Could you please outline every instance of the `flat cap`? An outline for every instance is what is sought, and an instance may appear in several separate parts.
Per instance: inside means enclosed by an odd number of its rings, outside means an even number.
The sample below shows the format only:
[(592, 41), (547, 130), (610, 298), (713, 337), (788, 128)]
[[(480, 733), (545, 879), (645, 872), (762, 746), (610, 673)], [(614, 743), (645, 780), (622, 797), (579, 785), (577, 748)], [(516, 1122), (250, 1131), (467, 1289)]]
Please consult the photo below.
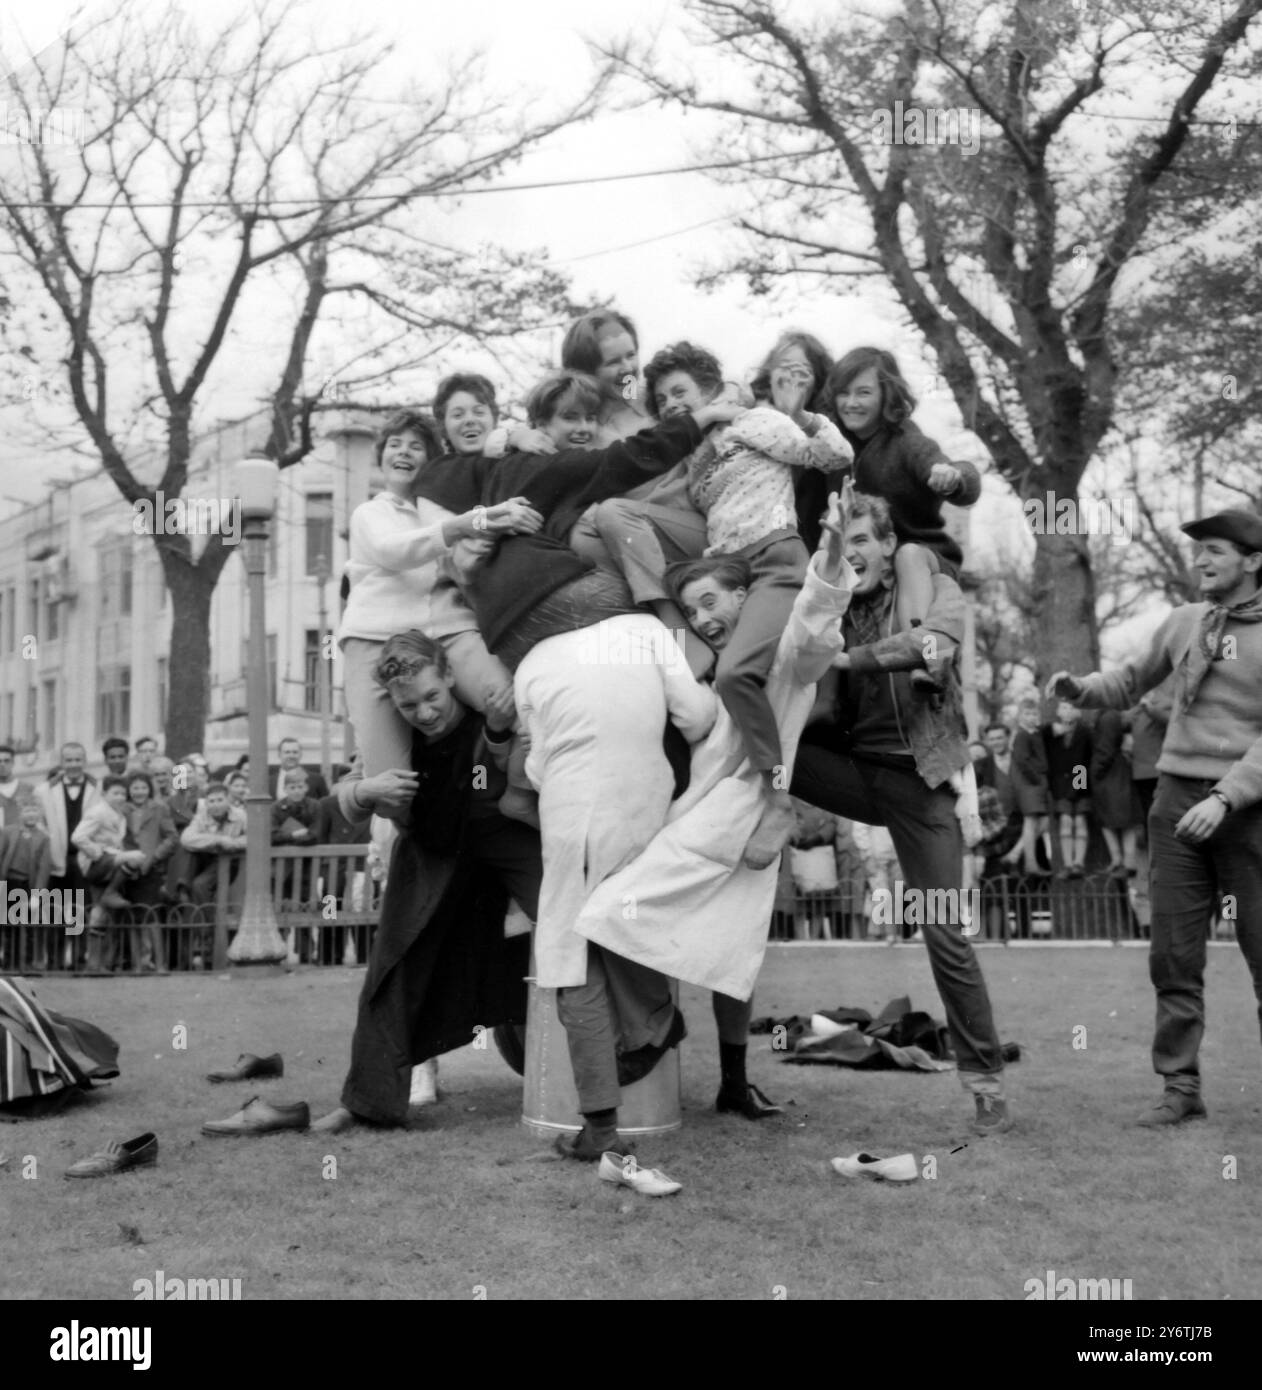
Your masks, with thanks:
[(1253, 511), (1242, 508), (1233, 508), (1184, 524), (1181, 529), (1193, 539), (1220, 538), (1234, 542), (1248, 552), (1262, 552), (1262, 517)]

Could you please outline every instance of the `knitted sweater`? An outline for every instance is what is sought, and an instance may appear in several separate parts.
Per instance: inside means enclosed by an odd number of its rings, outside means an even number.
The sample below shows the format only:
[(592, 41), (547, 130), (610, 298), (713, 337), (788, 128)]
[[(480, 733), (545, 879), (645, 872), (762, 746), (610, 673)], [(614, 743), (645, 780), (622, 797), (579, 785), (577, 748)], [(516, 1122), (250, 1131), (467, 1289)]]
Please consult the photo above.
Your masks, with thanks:
[(548, 456), (513, 453), (485, 467), (481, 502), (490, 505), (522, 495), (546, 517), (543, 529), (538, 535), (506, 537), (472, 575), (466, 589), (488, 649), (495, 654), (518, 620), (558, 589), (595, 569), (591, 562), (581, 558), (564, 543), (574, 523), (589, 505), (626, 492), (666, 471), (695, 450), (701, 442), (701, 432), (691, 414), (676, 417), (601, 450), (567, 449)]
[(455, 586), (440, 574), (439, 564), (450, 550), (442, 535), (442, 526), (454, 513), (426, 498), (409, 504), (385, 490), (355, 509), (350, 523), (350, 557), (345, 570), (351, 587), (339, 631), (339, 642), (351, 638), (382, 642), (395, 633), (416, 627), (437, 638), (475, 629), (476, 623), (472, 612)]
[(1219, 652), (1200, 685), (1190, 709), (1181, 713), (1184, 684), (1181, 662), (1196, 638), (1209, 605), (1203, 602), (1176, 607), (1155, 632), (1147, 651), (1112, 672), (1098, 672), (1081, 678), (1085, 691), (1079, 703), (1085, 707), (1127, 709), (1174, 671), (1173, 708), (1156, 770), (1173, 776), (1213, 781), (1235, 810), (1262, 801), (1262, 623), (1243, 623), (1227, 618)]
[(852, 453), (834, 424), (821, 415), (809, 417), (815, 432), (809, 436), (789, 416), (771, 407), (759, 406), (737, 417), (729, 426), (715, 428), (688, 461), (689, 492), (694, 504), (707, 517), (708, 556), (735, 554), (776, 534), (795, 530), (796, 517), (793, 466), (829, 472), (846, 468)]

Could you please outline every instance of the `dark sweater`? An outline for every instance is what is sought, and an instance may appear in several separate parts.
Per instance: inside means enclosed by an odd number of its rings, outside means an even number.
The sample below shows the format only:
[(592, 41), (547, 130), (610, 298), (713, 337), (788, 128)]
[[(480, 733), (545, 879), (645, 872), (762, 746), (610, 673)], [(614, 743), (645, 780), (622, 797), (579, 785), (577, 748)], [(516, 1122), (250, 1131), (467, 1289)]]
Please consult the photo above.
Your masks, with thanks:
[[(572, 551), (566, 543), (572, 526), (591, 504), (622, 494), (673, 467), (700, 445), (703, 436), (691, 413), (670, 420), (600, 450), (567, 449), (551, 455), (513, 454), (477, 470), (482, 478), (482, 503), (490, 505), (519, 496), (527, 498), (546, 518), (538, 535), (506, 537), (473, 575), (467, 594), (488, 649), (495, 654), (518, 620), (558, 589), (592, 571), (595, 566)], [(437, 478), (435, 485), (453, 491), (450, 472)], [(448, 507), (442, 496), (426, 492), (434, 501)]]
[[(980, 473), (967, 461), (949, 460), (938, 445), (909, 420), (899, 425), (883, 424), (874, 435), (864, 441), (842, 426), (842, 434), (855, 450), (854, 484), (857, 491), (882, 497), (888, 502), (899, 544), (911, 542), (923, 545), (957, 568), (962, 562), (962, 552), (945, 527), (941, 504), (944, 499), (960, 507), (976, 503), (981, 491)], [(948, 463), (963, 475), (954, 492), (944, 497), (928, 488), (928, 478), (934, 464)]]

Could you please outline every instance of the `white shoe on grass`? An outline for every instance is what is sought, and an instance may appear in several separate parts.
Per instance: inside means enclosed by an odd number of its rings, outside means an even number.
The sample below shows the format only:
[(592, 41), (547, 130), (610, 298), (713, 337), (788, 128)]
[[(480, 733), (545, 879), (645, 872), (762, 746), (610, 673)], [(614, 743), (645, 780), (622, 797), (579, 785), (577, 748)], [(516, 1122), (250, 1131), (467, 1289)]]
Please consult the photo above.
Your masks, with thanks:
[(640, 1168), (633, 1155), (620, 1156), (612, 1152), (606, 1152), (601, 1157), (598, 1175), (602, 1181), (627, 1185), (643, 1195), (657, 1197), (672, 1195), (682, 1190), (682, 1184), (669, 1179), (661, 1170)]
[(919, 1177), (919, 1170), (914, 1154), (908, 1153), (885, 1159), (879, 1159), (865, 1153), (857, 1153), (848, 1157), (838, 1157), (831, 1160), (833, 1170), (846, 1177), (869, 1177), (877, 1181), (906, 1182), (916, 1181)]

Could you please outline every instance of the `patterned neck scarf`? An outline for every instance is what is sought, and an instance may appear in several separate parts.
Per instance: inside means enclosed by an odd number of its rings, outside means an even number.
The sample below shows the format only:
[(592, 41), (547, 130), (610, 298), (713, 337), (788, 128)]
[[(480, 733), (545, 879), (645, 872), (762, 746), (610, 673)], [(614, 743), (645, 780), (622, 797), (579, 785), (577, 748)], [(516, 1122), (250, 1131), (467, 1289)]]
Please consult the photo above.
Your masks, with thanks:
[(1262, 587), (1249, 599), (1231, 609), (1212, 601), (1202, 620), (1196, 639), (1189, 647), (1180, 666), (1183, 679), (1180, 713), (1186, 713), (1194, 701), (1200, 686), (1217, 656), (1225, 625), (1228, 619), (1248, 623), (1262, 622)]
[(892, 570), (870, 594), (854, 596), (847, 610), (845, 621), (853, 630), (855, 640), (846, 642), (849, 648), (870, 645), (880, 640), (885, 634), (882, 629), (893, 601), (893, 575)]

